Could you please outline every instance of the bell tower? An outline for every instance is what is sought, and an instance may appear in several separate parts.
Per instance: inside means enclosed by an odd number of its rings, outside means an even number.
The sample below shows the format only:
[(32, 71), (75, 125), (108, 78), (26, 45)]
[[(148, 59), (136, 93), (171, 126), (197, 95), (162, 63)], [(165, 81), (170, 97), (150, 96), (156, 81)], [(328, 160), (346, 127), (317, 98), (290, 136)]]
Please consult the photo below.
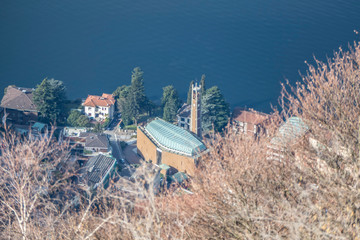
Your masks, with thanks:
[(190, 131), (194, 133), (199, 137), (202, 138), (201, 131), (201, 85), (199, 85), (196, 83), (192, 85), (192, 89), (191, 106), (191, 114), (190, 127)]

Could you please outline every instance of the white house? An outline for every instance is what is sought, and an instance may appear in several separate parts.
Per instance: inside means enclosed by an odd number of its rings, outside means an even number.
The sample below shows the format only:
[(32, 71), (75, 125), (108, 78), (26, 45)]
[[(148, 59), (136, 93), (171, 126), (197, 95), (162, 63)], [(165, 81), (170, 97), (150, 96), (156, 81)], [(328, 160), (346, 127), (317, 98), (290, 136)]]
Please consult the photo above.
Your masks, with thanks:
[(113, 96), (114, 95), (102, 93), (104, 94), (101, 96), (89, 95), (83, 104), (85, 113), (89, 118), (101, 121), (107, 118), (112, 119), (114, 115), (115, 107), (115, 100)]
[(177, 116), (177, 124), (178, 126), (183, 128), (187, 130), (190, 130), (191, 111), (191, 105), (186, 103), (185, 102), (179, 110), (178, 109)]

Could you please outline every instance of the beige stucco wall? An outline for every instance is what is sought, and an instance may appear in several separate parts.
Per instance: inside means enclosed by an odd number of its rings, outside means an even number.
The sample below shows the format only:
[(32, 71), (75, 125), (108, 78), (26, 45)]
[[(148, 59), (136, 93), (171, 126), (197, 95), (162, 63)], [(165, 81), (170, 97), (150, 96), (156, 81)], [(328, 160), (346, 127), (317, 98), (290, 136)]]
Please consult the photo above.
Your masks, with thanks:
[(138, 126), (137, 131), (137, 145), (138, 153), (143, 157), (145, 161), (151, 161), (154, 163), (156, 163), (156, 151), (157, 147), (154, 144), (142, 131)]
[(177, 169), (179, 171), (184, 172), (188, 174), (193, 176), (194, 175), (195, 167), (195, 163), (193, 158), (165, 151), (163, 151), (162, 154), (162, 163), (166, 164)]

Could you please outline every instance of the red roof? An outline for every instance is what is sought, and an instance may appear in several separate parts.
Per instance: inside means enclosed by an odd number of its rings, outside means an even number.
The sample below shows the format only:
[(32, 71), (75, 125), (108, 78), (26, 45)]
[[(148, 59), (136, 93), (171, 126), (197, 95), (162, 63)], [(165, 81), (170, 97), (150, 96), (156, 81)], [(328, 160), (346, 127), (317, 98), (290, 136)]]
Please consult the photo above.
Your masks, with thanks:
[(115, 104), (115, 100), (113, 96), (114, 95), (102, 93), (104, 94), (101, 96), (92, 95), (88, 95), (88, 96), (83, 105), (86, 106), (96, 107), (97, 106), (106, 107), (110, 107), (110, 106)]
[(269, 117), (269, 115), (264, 113), (258, 112), (252, 109), (246, 110), (238, 107), (234, 109), (233, 114), (233, 120), (240, 122), (244, 122), (256, 125), (261, 123), (268, 119)]

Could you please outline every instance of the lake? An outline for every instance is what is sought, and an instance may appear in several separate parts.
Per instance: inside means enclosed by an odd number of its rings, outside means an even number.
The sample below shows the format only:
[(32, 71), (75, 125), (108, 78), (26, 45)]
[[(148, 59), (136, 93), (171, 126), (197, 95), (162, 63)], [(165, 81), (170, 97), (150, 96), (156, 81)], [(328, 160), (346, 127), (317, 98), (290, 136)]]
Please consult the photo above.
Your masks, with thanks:
[(129, 84), (131, 72), (134, 67), (139, 66), (143, 69), (146, 92), (152, 100), (160, 99), (163, 87), (170, 84), (175, 86), (181, 97), (185, 100), (190, 80), (199, 79), (206, 73), (206, 86), (218, 85), (231, 106), (245, 106), (268, 112), (271, 104), (276, 105), (280, 90), (280, 83), (288, 79), (293, 83), (300, 80), (299, 72), (306, 73), (305, 60), (310, 61), (314, 55), (323, 61), (342, 45), (345, 49), (349, 43), (360, 40), (353, 30), (360, 30), (360, 4), (359, 0), (208, 0), (117, 0), (100, 1), (90, 0), (64, 0), (60, 1), (46, 0), (29, 1), (25, 0), (0, 0), (0, 97), (2, 97), (2, 89), (11, 84), (26, 87), (33, 87), (46, 77), (62, 80), (66, 85), (69, 99), (84, 98), (89, 94), (111, 93), (120, 85)]

